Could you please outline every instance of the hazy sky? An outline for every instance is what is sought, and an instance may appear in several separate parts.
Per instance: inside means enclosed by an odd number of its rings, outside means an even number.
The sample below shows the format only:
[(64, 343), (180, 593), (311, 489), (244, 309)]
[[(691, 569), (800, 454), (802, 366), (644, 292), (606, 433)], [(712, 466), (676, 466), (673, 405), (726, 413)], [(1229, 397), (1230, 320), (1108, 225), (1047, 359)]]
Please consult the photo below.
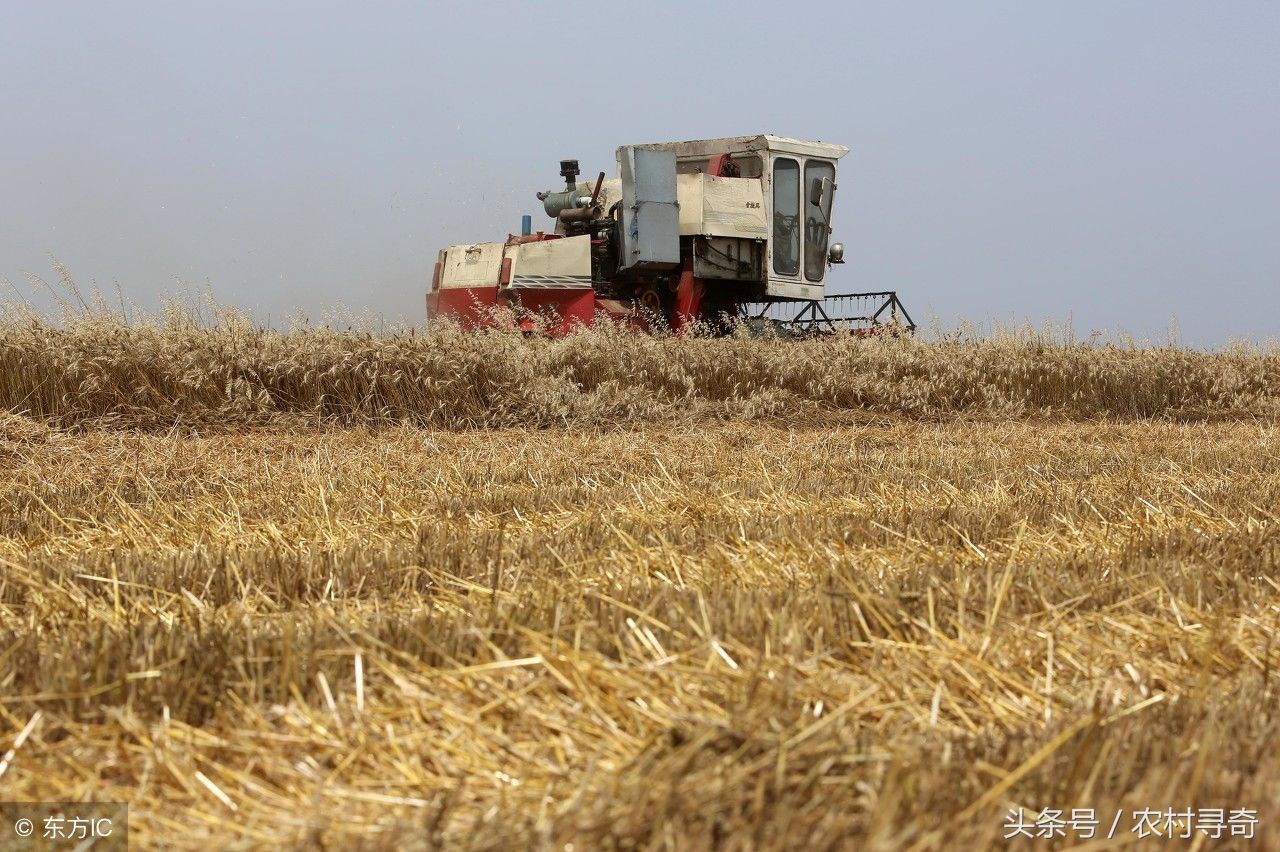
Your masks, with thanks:
[(584, 172), (614, 171), (613, 150), (620, 144), (766, 132), (846, 143), (833, 224), (849, 260), (830, 277), (831, 290), (897, 289), (917, 320), (1072, 320), (1079, 334), (1097, 329), (1163, 337), (1175, 316), (1185, 343), (1215, 346), (1231, 337), (1280, 338), (1280, 3), (1269, 2), (725, 3), (215, 3), (4, 3), (0, 40), (0, 190), (0, 273), (30, 294), (23, 270), (52, 278), (50, 253), (64, 261), (81, 283), (120, 288), (143, 306), (188, 284), (273, 320), (300, 309), (317, 318), (336, 305), (382, 313), (389, 321), (418, 322), (436, 249), (450, 243), (500, 239), (531, 212), (537, 227), (550, 225), (533, 193), (559, 184), (558, 159), (578, 157)]

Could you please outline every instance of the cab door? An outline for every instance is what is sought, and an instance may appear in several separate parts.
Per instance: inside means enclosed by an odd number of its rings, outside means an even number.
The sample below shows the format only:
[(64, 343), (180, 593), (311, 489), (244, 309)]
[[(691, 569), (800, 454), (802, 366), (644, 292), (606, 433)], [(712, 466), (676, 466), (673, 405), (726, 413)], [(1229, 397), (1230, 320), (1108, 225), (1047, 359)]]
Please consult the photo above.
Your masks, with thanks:
[[(810, 229), (809, 214), (821, 211), (807, 211), (804, 188), (805, 159), (797, 155), (777, 154), (772, 157), (765, 194), (769, 209), (770, 232), (766, 296), (801, 299), (821, 299), (825, 267), (812, 267), (806, 254), (806, 232)], [(813, 230), (814, 243), (820, 242), (825, 253), (825, 237)]]

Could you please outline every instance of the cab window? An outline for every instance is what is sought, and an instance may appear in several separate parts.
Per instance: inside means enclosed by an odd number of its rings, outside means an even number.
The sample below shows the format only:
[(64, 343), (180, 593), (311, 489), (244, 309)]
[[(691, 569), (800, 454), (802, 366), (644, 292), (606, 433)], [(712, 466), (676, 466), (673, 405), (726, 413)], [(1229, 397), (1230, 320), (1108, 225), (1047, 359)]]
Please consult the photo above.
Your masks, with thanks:
[(810, 281), (821, 282), (825, 272), (830, 231), (829, 222), (833, 192), (829, 192), (821, 199), (820, 206), (814, 203), (808, 189), (816, 183), (828, 178), (834, 185), (834, 166), (830, 162), (818, 160), (807, 160), (805, 166), (804, 186), (807, 190), (804, 201), (805, 239), (805, 278)]
[(801, 241), (800, 226), (800, 167), (796, 160), (784, 158), (775, 159), (773, 178), (773, 265), (775, 273), (783, 275), (796, 275), (799, 270)]

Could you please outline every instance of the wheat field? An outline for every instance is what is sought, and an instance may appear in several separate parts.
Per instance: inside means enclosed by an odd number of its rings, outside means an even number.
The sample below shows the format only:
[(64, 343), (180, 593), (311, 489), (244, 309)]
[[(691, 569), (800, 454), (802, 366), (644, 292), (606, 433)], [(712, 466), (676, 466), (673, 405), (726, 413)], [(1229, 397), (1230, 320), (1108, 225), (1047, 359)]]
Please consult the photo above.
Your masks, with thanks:
[[(1252, 808), (1257, 814), (1254, 848), (1280, 848), (1280, 570), (1280, 352), (1243, 346), (1216, 353), (1082, 341), (1040, 332), (925, 340), (642, 338), (602, 328), (558, 341), (451, 331), (381, 335), (316, 327), (274, 333), (227, 314), (205, 322), (185, 313), (130, 323), (101, 310), (58, 321), (11, 309), (0, 331), (0, 657), (0, 799), (129, 801), (131, 841), (141, 848), (951, 849), (1064, 847), (1064, 841), (1003, 839), (1010, 810), (1095, 808), (1105, 824), (1118, 809)], [(1239, 848), (1243, 839), (1139, 840), (1125, 823), (1116, 842), (1135, 848)]]

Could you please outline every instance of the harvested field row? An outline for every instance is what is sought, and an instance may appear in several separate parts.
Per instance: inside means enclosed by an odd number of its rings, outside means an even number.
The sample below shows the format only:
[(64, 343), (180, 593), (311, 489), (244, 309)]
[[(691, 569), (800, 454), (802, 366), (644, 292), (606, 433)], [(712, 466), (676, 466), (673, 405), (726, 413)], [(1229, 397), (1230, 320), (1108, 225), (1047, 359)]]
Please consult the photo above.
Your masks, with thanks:
[(1279, 429), (1268, 423), (1085, 423), (1066, 420), (920, 419), (830, 410), (817, 422), (729, 420), (708, 431), (679, 423), (528, 430), (268, 428), (207, 432), (63, 431), (15, 416), (0, 429), (0, 647), (5, 648), (0, 716), (7, 740), (40, 714), (0, 784), (2, 799), (130, 799), (135, 842), (145, 847), (228, 845), (541, 848), (980, 848), (998, 843), (1008, 808), (1257, 808), (1264, 848), (1280, 819), (1280, 723), (1275, 714), (1280, 643)]

